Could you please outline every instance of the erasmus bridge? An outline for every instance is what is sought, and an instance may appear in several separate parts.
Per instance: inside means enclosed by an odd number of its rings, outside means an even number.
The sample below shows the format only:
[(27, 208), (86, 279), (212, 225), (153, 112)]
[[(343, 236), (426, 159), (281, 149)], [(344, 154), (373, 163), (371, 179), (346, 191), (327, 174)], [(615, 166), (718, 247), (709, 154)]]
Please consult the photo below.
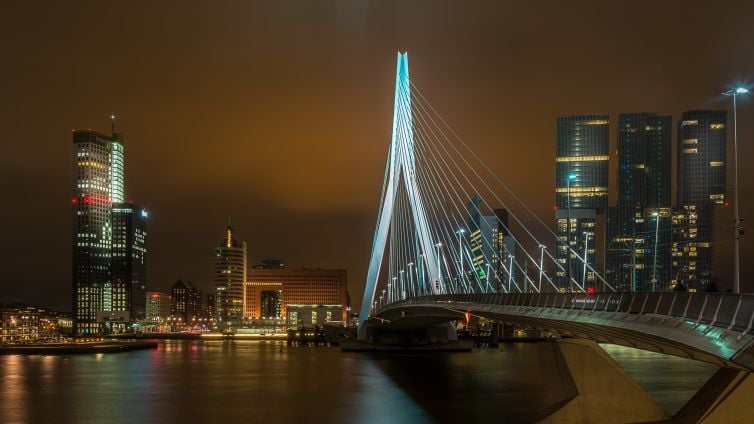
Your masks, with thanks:
[[(754, 369), (754, 295), (675, 292), (618, 292), (589, 264), (587, 251), (575, 251), (568, 242), (549, 247), (546, 242), (558, 237), (458, 135), (409, 78), (407, 53), (398, 53), (392, 133), (360, 317), (358, 341), (367, 346), (441, 345), (456, 339), (455, 322), (468, 320), (471, 315), (498, 325), (512, 325), (554, 335), (537, 343), (543, 366), (552, 377), (552, 390), (542, 394), (552, 398), (553, 407), (541, 421), (545, 422), (740, 422), (754, 417), (754, 378), (751, 374)], [(675, 416), (671, 417), (601, 349), (598, 343), (615, 344), (717, 364), (719, 369)], [(558, 260), (554, 247), (572, 259)], [(582, 273), (570, 272), (575, 266), (582, 267)], [(594, 277), (591, 286), (586, 282), (585, 275)], [(505, 216), (490, 211), (505, 209)], [(509, 227), (515, 222), (515, 238)], [(548, 239), (535, 236), (545, 231)]]

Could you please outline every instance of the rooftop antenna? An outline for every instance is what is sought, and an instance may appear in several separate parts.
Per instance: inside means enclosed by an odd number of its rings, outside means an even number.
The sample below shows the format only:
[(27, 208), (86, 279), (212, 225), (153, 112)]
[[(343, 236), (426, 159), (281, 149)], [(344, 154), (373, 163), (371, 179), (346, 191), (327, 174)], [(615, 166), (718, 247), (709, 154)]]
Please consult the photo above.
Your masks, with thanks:
[(111, 122), (111, 135), (114, 136), (115, 136), (115, 118), (116, 118), (114, 113), (113, 112), (110, 116)]
[(228, 221), (228, 227), (232, 226), (231, 225), (231, 218), (230, 214), (227, 215)]

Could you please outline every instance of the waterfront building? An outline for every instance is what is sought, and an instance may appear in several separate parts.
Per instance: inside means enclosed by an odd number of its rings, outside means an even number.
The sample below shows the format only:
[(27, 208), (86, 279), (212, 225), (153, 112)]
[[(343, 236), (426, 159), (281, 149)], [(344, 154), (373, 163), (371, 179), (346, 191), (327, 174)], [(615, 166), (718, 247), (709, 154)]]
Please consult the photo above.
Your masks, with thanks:
[(560, 209), (566, 209), (570, 205), (570, 209), (604, 209), (608, 204), (609, 124), (609, 115), (584, 115), (584, 116), (557, 117), (556, 164), (556, 206)]
[(253, 319), (260, 318), (267, 318), (286, 317), (287, 307), (292, 304), (301, 305), (340, 305), (340, 314), (336, 320), (341, 321), (346, 321), (347, 293), (347, 271), (342, 269), (318, 269), (254, 268), (249, 271), (247, 281), (244, 285), (244, 296), (245, 300), (244, 317)]
[(139, 321), (146, 318), (146, 285), (147, 233), (146, 229), (148, 214), (146, 210), (134, 203), (114, 203), (112, 209), (112, 253), (111, 268), (112, 290), (112, 311), (129, 311), (131, 321)]
[(342, 309), (343, 305), (339, 304), (335, 305), (309, 305), (289, 304), (287, 307), (286, 326), (289, 328), (303, 328), (322, 327), (329, 322), (344, 322), (342, 314)]
[(233, 229), (228, 225), (225, 232), (225, 237), (221, 243), (215, 250), (214, 277), (216, 296), (218, 320), (224, 329), (230, 330), (240, 325), (244, 315), (244, 286), (247, 274), (247, 251), (246, 242), (237, 240)]
[(90, 130), (73, 132), (73, 155), (74, 169), (72, 207), (73, 223), (72, 251), (73, 255), (72, 278), (72, 302), (74, 334), (95, 334), (100, 332), (100, 325), (97, 321), (97, 311), (112, 311), (111, 249), (112, 239), (112, 204), (124, 202), (124, 150), (122, 140), (118, 134), (106, 135)]
[(171, 288), (171, 316), (183, 318), (183, 322), (189, 323), (192, 319), (201, 317), (201, 291), (190, 281), (184, 282), (180, 279), (175, 282)]
[(13, 302), (0, 302), (0, 344), (21, 342), (28, 343), (54, 341), (63, 336), (70, 335), (72, 322), (69, 314), (36, 306)]
[(146, 320), (152, 324), (159, 325), (170, 317), (171, 311), (171, 301), (170, 296), (166, 293), (158, 291), (146, 292), (145, 302), (146, 304)]

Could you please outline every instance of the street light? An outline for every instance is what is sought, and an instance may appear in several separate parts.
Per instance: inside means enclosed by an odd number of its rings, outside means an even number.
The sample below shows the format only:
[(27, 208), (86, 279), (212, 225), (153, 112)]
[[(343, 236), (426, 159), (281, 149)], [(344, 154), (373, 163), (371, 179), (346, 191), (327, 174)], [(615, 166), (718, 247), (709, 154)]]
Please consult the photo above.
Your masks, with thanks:
[(657, 279), (656, 275), (657, 255), (658, 240), (659, 224), (660, 216), (658, 212), (653, 212), (651, 216), (654, 216), (656, 220), (656, 228), (655, 235), (654, 252), (652, 280), (652, 291), (656, 291), (656, 287)]
[(736, 97), (740, 94), (745, 94), (750, 91), (744, 87), (737, 87), (721, 94), (731, 96), (733, 100), (734, 142), (734, 278), (733, 293), (740, 293), (740, 278), (739, 273), (740, 269), (739, 254), (739, 240), (742, 233), (742, 223), (739, 214), (738, 189), (738, 174), (737, 151), (737, 118)]
[[(409, 285), (412, 295), (412, 296), (416, 296), (416, 290), (414, 286), (412, 269), (414, 265), (414, 262), (410, 262), (406, 265), (409, 267)], [(418, 276), (417, 274), (417, 278), (418, 280)]]
[(567, 246), (567, 268), (566, 272), (567, 276), (567, 280), (569, 285), (569, 291), (572, 292), (573, 288), (571, 276), (571, 247), (570, 242), (571, 210), (570, 192), (571, 190), (571, 181), (576, 179), (576, 174), (568, 174), (567, 181), (567, 238), (566, 242)]

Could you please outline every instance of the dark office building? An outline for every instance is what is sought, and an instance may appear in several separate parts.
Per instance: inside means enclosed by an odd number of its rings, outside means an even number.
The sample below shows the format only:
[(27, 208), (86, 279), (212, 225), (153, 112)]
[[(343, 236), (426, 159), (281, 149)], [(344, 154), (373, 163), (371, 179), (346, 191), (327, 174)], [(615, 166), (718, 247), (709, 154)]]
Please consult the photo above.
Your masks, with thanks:
[(671, 208), (609, 207), (606, 214), (606, 236), (605, 261), (606, 265), (605, 280), (618, 291), (662, 291), (670, 289), (671, 271)]
[(671, 116), (660, 116), (650, 113), (619, 114), (618, 131), (618, 197), (617, 206), (624, 207), (665, 208), (671, 207), (671, 142), (672, 120)]
[(583, 116), (561, 117), (557, 118), (556, 169), (556, 204), (559, 209), (566, 209), (569, 205), (573, 209), (585, 208), (592, 209), (605, 209), (608, 204), (609, 120), (608, 115), (587, 115)]
[(671, 116), (657, 116), (653, 113), (619, 114), (618, 131), (618, 163), (617, 184), (618, 192), (617, 207), (608, 208), (606, 215), (605, 260), (605, 278), (615, 289), (646, 291), (667, 289), (670, 277), (671, 160)]
[(727, 125), (727, 111), (723, 110), (717, 111), (690, 111), (684, 112), (678, 126), (678, 149), (677, 154), (678, 168), (678, 206), (695, 205), (720, 204), (725, 203), (726, 183)]
[(215, 294), (208, 294), (207, 297), (207, 302), (205, 310), (205, 317), (210, 319), (215, 318), (216, 318), (216, 298)]
[(723, 110), (715, 111), (684, 111), (678, 126), (678, 203), (673, 215), (674, 224), (672, 253), (673, 257), (673, 283), (686, 285), (689, 290), (706, 291), (712, 281), (714, 258), (713, 236), (714, 206), (724, 204), (726, 199), (727, 115), (727, 111)]
[(185, 323), (190, 323), (192, 319), (199, 318), (202, 314), (201, 292), (194, 284), (189, 281), (185, 282), (179, 279), (171, 288), (171, 315), (176, 318), (180, 318)]
[(146, 230), (148, 214), (146, 210), (139, 206), (132, 203), (115, 203), (112, 209), (112, 254), (111, 267), (112, 289), (112, 311), (129, 311), (132, 322), (144, 320), (146, 316), (146, 276), (147, 234)]
[(97, 312), (112, 311), (111, 251), (112, 237), (112, 202), (123, 202), (124, 181), (123, 144), (117, 133), (110, 136), (89, 130), (73, 132), (73, 157), (74, 169), (72, 207), (73, 233), (72, 242), (72, 290), (73, 330), (75, 335), (93, 334), (100, 333), (101, 325), (97, 321)]

